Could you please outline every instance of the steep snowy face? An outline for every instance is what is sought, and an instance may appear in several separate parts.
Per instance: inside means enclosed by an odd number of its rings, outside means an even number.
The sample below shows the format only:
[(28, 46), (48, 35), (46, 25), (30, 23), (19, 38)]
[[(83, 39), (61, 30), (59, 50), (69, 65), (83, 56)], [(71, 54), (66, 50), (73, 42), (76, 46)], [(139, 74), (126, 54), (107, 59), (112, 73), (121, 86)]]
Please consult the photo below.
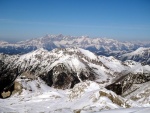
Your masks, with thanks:
[(124, 60), (122, 61), (128, 60), (132, 60), (143, 63), (148, 64), (150, 64), (150, 48), (146, 48), (140, 47), (142, 48), (139, 48), (136, 50), (130, 53), (125, 54), (121, 55), (119, 59)]
[(0, 42), (0, 51), (1, 53), (14, 54), (24, 54), (42, 47), (43, 48), (49, 50), (51, 50), (55, 48), (62, 48), (73, 47), (77, 47), (89, 50), (96, 53), (100, 55), (112, 56), (118, 56), (123, 54), (127, 52), (130, 52), (140, 47), (150, 47), (150, 42), (121, 42), (116, 40), (104, 38), (91, 38), (87, 36), (74, 37), (72, 36), (65, 36), (61, 34), (59, 35), (47, 35), (43, 37), (24, 41), (18, 42), (14, 44), (9, 43), (1, 41)]

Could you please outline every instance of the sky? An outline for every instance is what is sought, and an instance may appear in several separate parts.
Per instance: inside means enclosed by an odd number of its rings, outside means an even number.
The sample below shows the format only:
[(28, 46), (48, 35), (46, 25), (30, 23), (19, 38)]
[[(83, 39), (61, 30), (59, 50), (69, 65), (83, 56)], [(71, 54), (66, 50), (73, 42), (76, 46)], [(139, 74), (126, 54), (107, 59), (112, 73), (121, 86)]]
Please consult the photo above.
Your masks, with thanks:
[(0, 0), (0, 40), (11, 41), (9, 42), (24, 40), (32, 38), (36, 38), (41, 37), (47, 34), (59, 34), (75, 36), (84, 36), (82, 35), (93, 37), (103, 37), (116, 39), (121, 41), (142, 40), (150, 40), (150, 0)]

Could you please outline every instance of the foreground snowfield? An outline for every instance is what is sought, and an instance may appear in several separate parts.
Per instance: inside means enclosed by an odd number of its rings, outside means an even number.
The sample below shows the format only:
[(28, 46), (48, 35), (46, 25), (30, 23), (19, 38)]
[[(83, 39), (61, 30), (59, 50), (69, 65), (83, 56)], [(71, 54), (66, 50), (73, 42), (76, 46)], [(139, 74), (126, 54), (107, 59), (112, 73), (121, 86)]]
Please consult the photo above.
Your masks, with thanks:
[[(144, 113), (149, 113), (150, 108), (150, 104), (145, 104), (140, 105), (140, 103), (137, 103), (133, 101), (125, 99), (115, 94), (115, 93), (104, 88), (100, 85), (95, 82), (89, 81), (83, 82), (78, 84), (72, 89), (65, 90), (55, 89), (48, 86), (41, 80), (39, 79), (31, 81), (27, 80), (21, 80), (17, 80), (23, 84), (23, 90), (20, 95), (18, 93), (9, 98), (5, 99), (0, 99), (0, 112), (9, 112), (30, 113), (37, 113), (41, 112), (48, 113), (50, 112), (55, 113), (91, 113), (95, 112), (106, 113)], [(122, 108), (127, 108), (132, 107), (128, 109), (124, 109)], [(111, 109), (117, 109), (115, 110), (109, 110)]]

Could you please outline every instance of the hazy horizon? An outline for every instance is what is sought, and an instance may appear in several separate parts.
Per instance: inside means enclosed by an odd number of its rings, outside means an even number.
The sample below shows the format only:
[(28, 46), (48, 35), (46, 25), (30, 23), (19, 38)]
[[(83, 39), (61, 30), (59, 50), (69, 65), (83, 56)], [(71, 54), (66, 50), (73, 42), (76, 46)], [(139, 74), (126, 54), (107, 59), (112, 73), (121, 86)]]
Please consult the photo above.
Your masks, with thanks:
[(56, 35), (59, 34), (75, 36), (81, 36), (83, 35), (91, 37), (104, 37), (113, 39), (121, 41), (131, 41), (138, 40), (145, 41), (150, 40), (150, 1), (148, 0), (89, 0), (32, 0), (1, 0), (0, 3), (0, 40), (4, 40), (10, 42), (15, 42), (34, 38), (38, 38), (46, 35), (47, 34), (52, 34)]
[[(27, 38), (23, 39), (25, 38), (16, 39), (18, 38), (15, 39), (16, 38), (11, 39), (11, 38), (6, 39), (8, 38), (4, 38), (0, 39), (0, 41), (5, 41), (11, 43), (16, 43), (22, 41), (30, 40), (33, 39), (37, 39), (43, 37), (47, 35), (56, 35), (56, 36), (61, 34), (45, 34), (45, 35), (39, 37)], [(143, 39), (145, 40), (140, 39), (142, 40), (137, 40), (139, 39), (135, 40), (130, 39), (132, 40), (122, 40), (114, 38), (108, 37), (101, 37), (99, 36), (91, 37), (87, 35), (76, 36), (72, 35), (66, 35), (62, 34), (64, 36), (68, 36), (79, 37), (86, 36), (90, 38), (103, 38), (116, 40), (122, 42), (127, 42), (125, 41), (130, 42), (138, 41), (136, 42), (140, 41), (145, 42), (146, 41), (150, 41), (149, 39), (147, 40)]]

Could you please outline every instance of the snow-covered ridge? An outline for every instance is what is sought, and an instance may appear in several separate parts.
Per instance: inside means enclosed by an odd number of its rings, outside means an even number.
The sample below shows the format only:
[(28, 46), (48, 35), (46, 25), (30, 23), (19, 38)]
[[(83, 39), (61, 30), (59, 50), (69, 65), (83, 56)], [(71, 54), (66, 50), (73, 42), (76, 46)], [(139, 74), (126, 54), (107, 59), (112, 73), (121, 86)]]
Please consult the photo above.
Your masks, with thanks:
[(139, 54), (140, 55), (144, 54), (145, 51), (150, 52), (150, 48), (147, 48), (141, 47), (136, 50), (130, 53), (124, 55), (134, 55)]
[(127, 53), (120, 56), (120, 59), (124, 61), (127, 60), (132, 60), (143, 63), (148, 64), (150, 64), (150, 48), (147, 48), (141, 47), (136, 50), (130, 53)]

